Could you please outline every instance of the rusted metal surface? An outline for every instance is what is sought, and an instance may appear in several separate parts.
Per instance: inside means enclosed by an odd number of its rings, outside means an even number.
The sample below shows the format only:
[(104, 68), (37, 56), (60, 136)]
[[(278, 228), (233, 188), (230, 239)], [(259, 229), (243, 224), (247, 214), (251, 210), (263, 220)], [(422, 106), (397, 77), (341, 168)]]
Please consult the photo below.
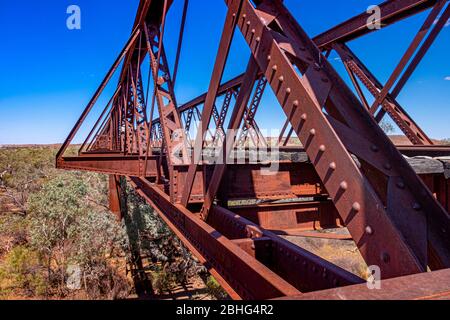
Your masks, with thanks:
[(290, 300), (381, 300), (450, 300), (450, 269), (439, 271), (432, 273), (425, 273), (381, 281), (381, 290), (372, 290), (368, 288), (367, 284), (351, 286), (340, 288), (305, 294), (301, 296), (287, 298)]
[(110, 175), (109, 178), (109, 197), (110, 211), (114, 214), (115, 214), (119, 222), (123, 219), (122, 215), (121, 200), (122, 193), (120, 183), (120, 176)]
[[(181, 57), (184, 29), (189, 6), (185, 0), (175, 62), (175, 73), (171, 73), (163, 42), (166, 19), (173, 0), (141, 0), (131, 37), (68, 137), (57, 156), (57, 166), (62, 169), (92, 171), (110, 175), (110, 208), (120, 219), (120, 177), (127, 177), (130, 184), (156, 211), (185, 244), (211, 272), (234, 299), (313, 298), (325, 299), (329, 298), (406, 299), (447, 297), (449, 289), (448, 272), (450, 265), (450, 161), (443, 157), (450, 155), (450, 147), (436, 146), (396, 99), (408, 79), (437, 37), (450, 13), (449, 1), (393, 0), (380, 4), (383, 27), (429, 9), (428, 17), (386, 84), (380, 83), (347, 46), (347, 42), (375, 31), (367, 28), (367, 12), (359, 15), (314, 38), (308, 36), (281, 1), (226, 0), (227, 15), (208, 92), (182, 105), (178, 104), (173, 84)], [(361, 278), (287, 240), (282, 236), (339, 240), (353, 240), (366, 264), (379, 266), (386, 291), (367, 291)], [(65, 152), (111, 78), (122, 63), (122, 68), (116, 90), (81, 147), (77, 156), (65, 156)], [(256, 118), (262, 97), (267, 90), (272, 90), (287, 119), (275, 146), (260, 130)], [(235, 31), (241, 32), (251, 52), (246, 72), (228, 81), (222, 79)], [(415, 146), (394, 146), (378, 125), (387, 112)], [(341, 56), (356, 93), (349, 88), (327, 60), (332, 49)], [(145, 96), (142, 64), (148, 60), (153, 96)], [(261, 151), (248, 145), (260, 148), (269, 145), (275, 159), (253, 161), (251, 157)], [(242, 152), (244, 161), (218, 162), (212, 155), (215, 151), (227, 160)], [(359, 81), (363, 83), (376, 100), (371, 106)], [(295, 133), (303, 146), (286, 147)], [(344, 230), (344, 234), (323, 232), (330, 228)], [(268, 174), (267, 168), (276, 165), (276, 169)], [(418, 283), (417, 287), (410, 287), (411, 279)], [(430, 156), (436, 159), (423, 159), (416, 156)], [(195, 136), (194, 142), (188, 138), (192, 132)], [(154, 118), (156, 107), (160, 118)], [(218, 105), (219, 96), (224, 102)]]

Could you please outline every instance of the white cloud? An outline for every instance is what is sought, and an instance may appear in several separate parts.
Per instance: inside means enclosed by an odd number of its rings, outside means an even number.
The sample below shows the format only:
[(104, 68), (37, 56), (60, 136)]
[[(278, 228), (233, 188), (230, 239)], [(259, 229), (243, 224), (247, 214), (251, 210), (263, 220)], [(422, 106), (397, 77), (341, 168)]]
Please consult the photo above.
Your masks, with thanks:
[(449, 81), (450, 81), (450, 76), (448, 76), (444, 78), (444, 80)]

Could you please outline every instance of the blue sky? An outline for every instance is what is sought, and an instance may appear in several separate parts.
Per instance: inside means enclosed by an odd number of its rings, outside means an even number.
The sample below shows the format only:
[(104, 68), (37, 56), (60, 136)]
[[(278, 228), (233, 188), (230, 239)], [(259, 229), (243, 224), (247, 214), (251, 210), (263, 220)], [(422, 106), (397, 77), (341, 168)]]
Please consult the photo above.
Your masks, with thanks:
[[(58, 143), (63, 141), (118, 54), (129, 36), (139, 0), (108, 1), (104, 0), (76, 0), (0, 1), (0, 39), (2, 46), (0, 53), (0, 144)], [(444, 79), (450, 76), (450, 27), (446, 27), (399, 97), (399, 101), (430, 136), (437, 138), (450, 137), (448, 112), (450, 108), (450, 81)], [(224, 1), (191, 0), (185, 39), (176, 90), (177, 98), (180, 103), (186, 102), (207, 90), (226, 12)], [(381, 80), (385, 82), (424, 20), (426, 12), (348, 44)], [(366, 10), (369, 5), (377, 4), (377, 0), (351, 0), (341, 1), (285, 0), (286, 4), (309, 35), (314, 36), (354, 15)], [(284, 121), (281, 109), (275, 102), (272, 92), (267, 92), (257, 119), (262, 128), (280, 128)], [(224, 77), (225, 81), (245, 70), (249, 52), (241, 36), (237, 33)], [(170, 12), (165, 41), (171, 64), (174, 59), (182, 1), (176, 0)], [(82, 15), (82, 30), (68, 30), (66, 26), (66, 8), (73, 4), (79, 5)], [(344, 74), (340, 63), (333, 55), (330, 59), (340, 73)], [(113, 90), (113, 85), (106, 92)]]

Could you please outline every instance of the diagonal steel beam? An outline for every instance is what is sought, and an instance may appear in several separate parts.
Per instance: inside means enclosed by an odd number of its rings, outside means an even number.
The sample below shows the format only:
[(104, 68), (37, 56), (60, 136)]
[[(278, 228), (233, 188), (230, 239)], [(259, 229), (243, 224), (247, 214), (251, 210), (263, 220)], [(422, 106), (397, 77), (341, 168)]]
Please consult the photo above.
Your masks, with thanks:
[(386, 98), (396, 81), (411, 59), (419, 46), (427, 34), (434, 23), (439, 14), (446, 3), (446, 0), (440, 0), (433, 8), (431, 12), (427, 17), (423, 25), (413, 40), (405, 53), (399, 63), (394, 70), (387, 82), (383, 87), (380, 93), (376, 97), (375, 101), (372, 106), (370, 110), (372, 114), (375, 114), (379, 106)]
[(251, 93), (257, 78), (257, 75), (259, 71), (256, 61), (251, 57), (243, 80), (243, 84), (238, 95), (235, 107), (231, 116), (230, 122), (227, 133), (226, 138), (223, 142), (222, 146), (220, 150), (220, 154), (224, 154), (223, 163), (216, 164), (214, 168), (213, 174), (204, 199), (204, 204), (202, 210), (202, 218), (206, 220), (218, 190), (226, 169), (226, 166), (229, 156), (234, 148), (237, 135), (236, 132), (243, 120), (246, 108), (250, 99)]
[(222, 36), (220, 42), (219, 48), (210, 84), (206, 98), (202, 114), (201, 127), (198, 131), (194, 146), (194, 151), (186, 180), (181, 202), (184, 206), (188, 205), (198, 165), (201, 158), (204, 142), (204, 138), (209, 126), (217, 94), (224, 70), (228, 55), (231, 45), (237, 21), (237, 17), (239, 16), (242, 0), (229, 0), (227, 3), (228, 7), (228, 11)]
[[(405, 160), (325, 59), (319, 59), (320, 52), (280, 2), (267, 2), (255, 9), (249, 1), (244, 1), (239, 26), (260, 67), (268, 78), (271, 86), (306, 150), (325, 186), (329, 192), (342, 218), (346, 223), (367, 263), (379, 265), (382, 269), (385, 277), (390, 277), (425, 271), (427, 266), (426, 223), (425, 215), (432, 215), (436, 221), (440, 221), (448, 226), (448, 215), (436, 201)], [(387, 212), (380, 194), (384, 193), (377, 185), (375, 181), (356, 165), (346, 149), (351, 150), (375, 167), (383, 175), (387, 175), (390, 183), (398, 180), (392, 174), (401, 174), (408, 187), (397, 193), (405, 199), (390, 198)], [(370, 140), (380, 146), (375, 149), (379, 157), (376, 161), (369, 156), (370, 152), (357, 149), (347, 137), (347, 132), (342, 132), (349, 122), (353, 128), (351, 132), (357, 136), (355, 129), (367, 136), (366, 148), (371, 148)], [(446, 266), (450, 264), (445, 232), (436, 228), (428, 239), (439, 252), (440, 263)], [(410, 202), (418, 203), (405, 210), (411, 218), (414, 210), (419, 213), (415, 215), (419, 228), (403, 222), (409, 219), (405, 216), (401, 218), (394, 215), (399, 213), (394, 204)], [(301, 70), (302, 76), (298, 75), (293, 63)], [(331, 125), (329, 116), (334, 116), (337, 120)], [(329, 115), (321, 112), (324, 105)], [(373, 230), (384, 230), (382, 234)]]
[[(396, 98), (387, 93), (387, 99), (383, 100), (382, 103), (383, 109), (387, 112), (402, 131), (414, 145), (433, 145), (432, 141), (401, 105), (394, 99)], [(382, 85), (356, 55), (344, 44), (335, 44), (334, 48), (341, 58), (346, 68), (357, 76), (362, 82), (373, 96), (376, 97), (382, 89)]]

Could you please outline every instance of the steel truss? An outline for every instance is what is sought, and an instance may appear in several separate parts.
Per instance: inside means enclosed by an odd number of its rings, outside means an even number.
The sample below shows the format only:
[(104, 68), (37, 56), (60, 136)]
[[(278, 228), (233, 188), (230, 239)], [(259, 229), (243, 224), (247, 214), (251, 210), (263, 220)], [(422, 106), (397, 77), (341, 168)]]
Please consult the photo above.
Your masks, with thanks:
[[(368, 13), (363, 13), (314, 38), (308, 36), (281, 1), (225, 0), (228, 10), (208, 92), (178, 107), (171, 73), (163, 42), (167, 14), (173, 0), (141, 0), (131, 37), (57, 155), (57, 167), (69, 170), (85, 170), (110, 174), (111, 210), (120, 217), (120, 176), (126, 177), (135, 190), (153, 207), (185, 244), (207, 267), (234, 299), (248, 299), (336, 297), (336, 288), (353, 285), (345, 289), (345, 295), (374, 297), (361, 284), (365, 280), (284, 239), (280, 233), (317, 237), (313, 230), (346, 227), (351, 235), (339, 238), (352, 238), (367, 265), (377, 265), (392, 290), (390, 295), (377, 298), (417, 298), (450, 291), (449, 285), (442, 285), (442, 279), (448, 279), (450, 271), (450, 181), (443, 171), (418, 175), (402, 154), (415, 155), (450, 155), (450, 149), (433, 145), (432, 141), (399, 103), (397, 97), (449, 18), (450, 6), (446, 0), (391, 0), (380, 4), (383, 27), (430, 9), (424, 24), (384, 86), (348, 46), (348, 42), (377, 30), (367, 28)], [(266, 88), (273, 91), (287, 119), (279, 139), (280, 153), (293, 156), (279, 161), (279, 171), (268, 176), (261, 173), (268, 163), (219, 163), (202, 161), (202, 155), (213, 145), (226, 160), (242, 145), (249, 158), (252, 151), (245, 143), (250, 139), (254, 146), (269, 145), (255, 120)], [(122, 69), (117, 89), (75, 157), (64, 156), (65, 152), (111, 78), (122, 62)], [(222, 79), (235, 29), (241, 32), (251, 52), (246, 72), (227, 82)], [(387, 113), (415, 146), (411, 147), (395, 147), (378, 124)], [(354, 88), (353, 92), (327, 60), (333, 49), (340, 55)], [(141, 68), (148, 55), (150, 62), (152, 97), (146, 97)], [(421, 286), (418, 294), (402, 295), (397, 288), (408, 288), (407, 279), (416, 279)], [(175, 71), (178, 67), (188, 6), (185, 2)], [(286, 147), (294, 132), (301, 142), (301, 147)], [(370, 105), (361, 84), (373, 95), (374, 103)], [(247, 200), (248, 204), (236, 206), (236, 200)], [(220, 109), (216, 106), (219, 97), (224, 97)], [(210, 120), (215, 124), (215, 131), (211, 133)], [(160, 118), (154, 119), (155, 105)], [(192, 131), (197, 135), (189, 142)]]

